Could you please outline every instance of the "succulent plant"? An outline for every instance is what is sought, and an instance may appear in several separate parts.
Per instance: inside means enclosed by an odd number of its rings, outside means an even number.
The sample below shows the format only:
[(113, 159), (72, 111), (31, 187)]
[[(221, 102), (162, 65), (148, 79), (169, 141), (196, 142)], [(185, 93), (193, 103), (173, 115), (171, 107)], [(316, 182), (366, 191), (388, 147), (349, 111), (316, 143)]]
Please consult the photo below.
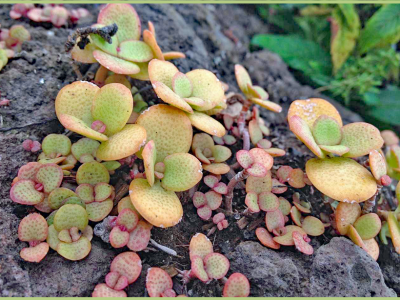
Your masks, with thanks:
[(149, 21), (149, 29), (143, 30), (143, 41), (139, 40), (141, 36), (141, 22), (138, 15), (133, 7), (129, 4), (120, 4), (112, 3), (104, 7), (100, 12), (98, 16), (97, 24), (91, 26), (94, 28), (101, 28), (108, 25), (117, 24), (117, 30), (115, 35), (111, 36), (109, 40), (104, 39), (100, 34), (93, 33), (87, 38), (91, 43), (84, 45), (83, 49), (76, 45), (72, 50), (71, 55), (73, 59), (85, 63), (93, 63), (97, 62), (107, 69), (117, 74), (124, 74), (140, 80), (149, 80), (148, 67), (149, 61), (155, 58), (161, 60), (186, 57), (184, 54), (177, 52), (163, 53), (157, 43), (155, 29), (153, 24)]
[(146, 288), (150, 297), (176, 297), (176, 292), (172, 289), (173, 285), (172, 280), (170, 276), (167, 272), (160, 268), (154, 267), (148, 269), (146, 280)]
[(21, 25), (15, 25), (8, 29), (0, 28), (0, 71), (7, 64), (9, 59), (14, 57), (16, 52), (20, 52), (22, 47), (22, 43), (31, 39), (30, 32)]
[(250, 284), (246, 276), (240, 273), (233, 273), (228, 279), (226, 283), (225, 284), (223, 291), (223, 297), (248, 297), (250, 293)]

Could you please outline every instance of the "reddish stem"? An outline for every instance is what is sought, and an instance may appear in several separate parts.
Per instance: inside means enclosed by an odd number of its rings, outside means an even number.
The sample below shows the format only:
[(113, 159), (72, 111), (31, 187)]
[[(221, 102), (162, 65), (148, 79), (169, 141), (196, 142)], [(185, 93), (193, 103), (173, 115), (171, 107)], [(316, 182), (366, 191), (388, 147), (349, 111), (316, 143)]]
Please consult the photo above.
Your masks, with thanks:
[(232, 214), (233, 212), (232, 204), (233, 194), (234, 189), (237, 183), (242, 181), (246, 179), (249, 175), (246, 169), (243, 169), (243, 170), (237, 173), (229, 182), (227, 187), (228, 191), (225, 197), (225, 207), (227, 211), (228, 214)]

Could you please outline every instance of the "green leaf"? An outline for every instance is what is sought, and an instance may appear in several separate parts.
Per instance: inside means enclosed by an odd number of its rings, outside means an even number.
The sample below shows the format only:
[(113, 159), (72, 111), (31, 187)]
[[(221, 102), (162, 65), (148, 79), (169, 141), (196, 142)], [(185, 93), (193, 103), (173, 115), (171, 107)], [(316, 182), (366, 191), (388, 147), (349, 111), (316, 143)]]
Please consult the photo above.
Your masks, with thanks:
[(294, 18), (295, 14), (292, 6), (276, 5), (272, 4), (270, 5), (261, 5), (257, 7), (258, 12), (262, 18), (266, 20), (270, 24), (272, 24), (278, 27), (284, 31), (288, 33), (301, 33), (301, 28), (296, 22)]
[(339, 4), (337, 8), (333, 11), (331, 25), (331, 53), (334, 72), (335, 74), (337, 72), (347, 59), (355, 47), (357, 38), (358, 38), (360, 30), (360, 22), (359, 17), (357, 13), (353, 4)]
[(400, 39), (400, 5), (396, 4), (388, 4), (381, 7), (368, 21), (363, 31), (362, 31), (359, 43), (359, 48), (361, 53), (365, 53), (370, 49), (376, 47), (381, 47), (386, 46), (392, 44), (396, 44)]
[(306, 75), (310, 76), (316, 73), (328, 75), (331, 73), (331, 63), (329, 54), (322, 49), (317, 43), (306, 40), (296, 35), (282, 35), (260, 34), (253, 37), (252, 42), (251, 40), (252, 45), (256, 45), (276, 53), (281, 56), (284, 61), (292, 68), (303, 71)]
[(395, 86), (390, 86), (386, 89), (381, 91), (378, 95), (380, 100), (380, 104), (374, 107), (370, 110), (368, 114), (378, 120), (387, 124), (396, 125), (400, 125), (400, 89)]

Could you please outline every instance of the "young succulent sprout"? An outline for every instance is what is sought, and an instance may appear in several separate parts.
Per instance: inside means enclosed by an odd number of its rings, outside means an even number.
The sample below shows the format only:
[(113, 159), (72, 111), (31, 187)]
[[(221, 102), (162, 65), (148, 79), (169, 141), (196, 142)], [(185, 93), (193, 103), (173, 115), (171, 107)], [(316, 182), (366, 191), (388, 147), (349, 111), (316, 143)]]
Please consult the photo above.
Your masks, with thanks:
[(209, 220), (212, 214), (212, 211), (218, 209), (222, 203), (222, 195), (214, 191), (210, 191), (206, 193), (205, 194), (201, 192), (195, 192), (193, 198), (193, 203), (196, 208), (197, 208), (197, 212), (200, 218), (204, 220)]
[(223, 297), (248, 297), (250, 293), (250, 285), (249, 281), (246, 276), (240, 273), (233, 273), (228, 279), (226, 283), (225, 284), (223, 291)]
[(20, 253), (21, 258), (29, 262), (39, 262), (47, 255), (49, 248), (49, 244), (42, 241), (45, 241), (48, 235), (48, 226), (45, 218), (37, 213), (33, 213), (23, 218), (19, 225), (18, 230), (18, 238), (22, 241), (29, 242), (29, 248), (23, 248)]
[(224, 277), (227, 273), (229, 269), (230, 265), (229, 260), (223, 255), (219, 253), (211, 253), (207, 255), (203, 258), (204, 264), (204, 268), (207, 274), (210, 279), (220, 279)]
[(127, 297), (127, 296), (126, 292), (122, 290), (118, 291), (111, 288), (106, 284), (105, 283), (101, 283), (96, 285), (92, 294), (92, 297)]
[(212, 175), (208, 175), (204, 177), (204, 183), (209, 187), (215, 192), (223, 195), (227, 193), (227, 186), (225, 183), (221, 182), (219, 182), (219, 180), (216, 176)]
[(172, 290), (173, 286), (172, 280), (170, 276), (167, 272), (160, 268), (153, 267), (148, 269), (148, 272), (146, 278), (146, 288), (150, 297), (171, 297), (171, 296), (175, 297), (176, 293)]
[(113, 260), (111, 264), (110, 271), (113, 272), (117, 272), (121, 277), (125, 277), (127, 280), (127, 284), (131, 284), (137, 280), (141, 273), (142, 267), (142, 263), (140, 258), (135, 252), (129, 251), (128, 252), (124, 252), (116, 256)]
[(381, 221), (378, 215), (374, 213), (370, 213), (361, 216), (355, 221), (353, 225), (355, 229), (356, 229), (362, 240), (368, 240), (373, 238), (378, 235), (378, 234), (381, 229)]
[(37, 141), (33, 141), (29, 139), (23, 141), (22, 146), (25, 149), (23, 150), (29, 151), (34, 153), (37, 152), (42, 149), (41, 143)]
[(111, 231), (110, 236), (110, 241), (111, 245), (115, 248), (120, 248), (126, 246), (128, 243), (130, 238), (130, 234), (136, 227), (138, 225), (139, 219), (138, 215), (134, 211), (129, 208), (126, 208), (120, 212), (116, 220), (115, 225)]
[(213, 246), (211, 242), (205, 235), (201, 233), (198, 233), (192, 237), (189, 246), (189, 256), (192, 261), (193, 257), (198, 256), (202, 259), (204, 259), (208, 254), (213, 253)]
[(390, 212), (387, 221), (392, 242), (396, 252), (400, 254), (400, 225), (394, 213), (392, 212)]
[(225, 216), (223, 213), (219, 213), (215, 215), (214, 215), (213, 219), (213, 223), (217, 225), (217, 228), (220, 230), (226, 229), (228, 226), (229, 225), (227, 219), (226, 221)]
[(18, 173), (18, 180), (12, 187), (10, 191), (10, 198), (15, 202), (27, 205), (36, 205), (43, 201), (46, 195), (47, 195), (60, 186), (63, 179), (63, 172), (61, 168), (55, 164), (28, 163), (28, 164), (21, 167)]
[(11, 9), (10, 13), (10, 17), (13, 19), (18, 19), (22, 17), (22, 16), (26, 16), (27, 13), (33, 8), (34, 8), (34, 4), (14, 4)]
[(82, 138), (72, 145), (71, 150), (72, 154), (76, 160), (77, 160), (82, 163), (84, 163), (94, 161), (94, 159), (97, 149), (99, 148), (100, 144), (99, 142), (88, 138)]
[(222, 163), (231, 157), (231, 150), (224, 146), (214, 144), (214, 140), (208, 134), (204, 133), (199, 133), (194, 135), (192, 143), (192, 151), (199, 160), (204, 164), (218, 163)]
[(255, 233), (257, 237), (257, 238), (261, 243), (263, 245), (269, 248), (275, 249), (279, 249), (280, 248), (280, 244), (276, 243), (271, 235), (265, 228), (260, 227), (255, 230)]
[(180, 222), (183, 215), (183, 210), (182, 205), (179, 199), (173, 191), (164, 190), (159, 181), (155, 182), (155, 184), (151, 187), (146, 179), (137, 178), (132, 181), (129, 188), (131, 200), (134, 206), (145, 220), (146, 219), (151, 225), (164, 228), (173, 226)]
[(134, 230), (130, 232), (128, 241), (127, 246), (130, 250), (137, 252), (141, 251), (147, 248), (148, 245), (150, 240), (152, 225), (146, 222), (147, 221), (140, 220)]

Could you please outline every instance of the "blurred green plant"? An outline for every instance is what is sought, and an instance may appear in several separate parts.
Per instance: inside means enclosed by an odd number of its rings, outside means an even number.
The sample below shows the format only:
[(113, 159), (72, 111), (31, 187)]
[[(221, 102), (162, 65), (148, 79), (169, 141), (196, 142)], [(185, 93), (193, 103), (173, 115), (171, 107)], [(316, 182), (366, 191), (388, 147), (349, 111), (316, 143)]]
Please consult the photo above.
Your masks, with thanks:
[(317, 5), (294, 4), (290, 5), (265, 5), (259, 7), (259, 14), (271, 25), (271, 29), (275, 34), (259, 34), (253, 37), (252, 46), (264, 48), (276, 53), (293, 69), (300, 71), (307, 82), (312, 84), (332, 96), (342, 101), (348, 106), (356, 102), (361, 102), (368, 106), (367, 115), (387, 124), (400, 125), (400, 104), (396, 104), (400, 91), (398, 87), (399, 79), (400, 55), (396, 50), (396, 45), (400, 39), (400, 5), (394, 4), (357, 6), (353, 4), (345, 4), (331, 5), (327, 4)]

